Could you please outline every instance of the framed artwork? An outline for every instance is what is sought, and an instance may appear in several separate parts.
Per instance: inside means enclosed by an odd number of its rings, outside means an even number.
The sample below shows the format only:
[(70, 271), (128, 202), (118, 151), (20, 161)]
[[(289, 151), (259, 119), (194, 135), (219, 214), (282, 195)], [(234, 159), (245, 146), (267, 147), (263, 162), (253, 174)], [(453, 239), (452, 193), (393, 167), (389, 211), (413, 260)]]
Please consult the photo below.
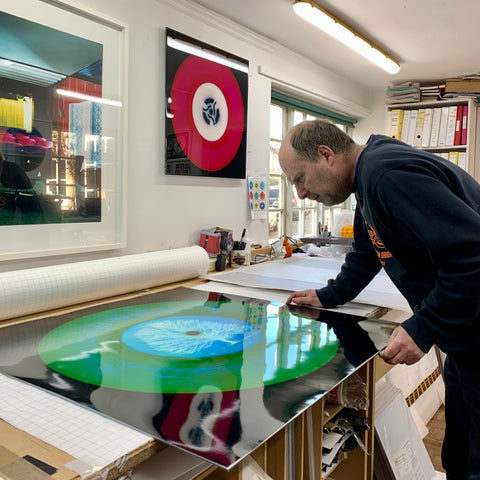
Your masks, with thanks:
[(166, 36), (166, 157), (165, 174), (170, 175), (183, 175), (234, 178), (245, 178), (246, 160), (246, 138), (248, 91), (248, 62), (209, 45), (203, 44), (183, 34), (167, 29)]
[(125, 120), (126, 26), (92, 12), (81, 10), (65, 1), (23, 0), (21, 9), (15, 2), (2, 6), (0, 13), (0, 185), (0, 260), (117, 248), (125, 246), (124, 204)]

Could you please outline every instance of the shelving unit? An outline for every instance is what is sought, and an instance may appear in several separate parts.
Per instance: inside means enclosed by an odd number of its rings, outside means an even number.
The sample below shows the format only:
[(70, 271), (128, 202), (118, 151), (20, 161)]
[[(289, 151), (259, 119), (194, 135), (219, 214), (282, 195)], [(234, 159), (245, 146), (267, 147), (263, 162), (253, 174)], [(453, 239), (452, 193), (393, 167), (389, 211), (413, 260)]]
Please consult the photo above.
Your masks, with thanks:
[[(433, 147), (429, 146), (428, 147), (414, 146), (417, 148), (441, 155), (442, 153), (455, 152), (465, 152), (465, 170), (478, 181), (480, 181), (480, 161), (475, 160), (480, 153), (480, 146), (476, 139), (479, 138), (478, 128), (480, 124), (478, 104), (475, 98), (468, 97), (459, 97), (451, 99), (426, 101), (413, 103), (397, 104), (388, 105), (387, 112), (391, 112), (398, 109), (405, 111), (410, 110), (418, 110), (430, 108), (437, 108), (453, 106), (468, 106), (466, 145), (449, 145)], [(387, 130), (386, 135), (390, 134), (389, 127), (391, 122), (387, 122)]]

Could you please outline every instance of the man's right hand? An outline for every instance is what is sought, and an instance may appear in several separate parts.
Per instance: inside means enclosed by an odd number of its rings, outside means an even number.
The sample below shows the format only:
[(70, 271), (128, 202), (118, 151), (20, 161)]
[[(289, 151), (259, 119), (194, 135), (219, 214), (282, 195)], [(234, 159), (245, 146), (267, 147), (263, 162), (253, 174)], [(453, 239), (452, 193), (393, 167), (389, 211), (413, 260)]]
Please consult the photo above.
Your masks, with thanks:
[(286, 301), (287, 305), (294, 303), (298, 305), (310, 305), (316, 307), (323, 307), (314, 289), (306, 289), (308, 290), (294, 292), (294, 293), (290, 295)]

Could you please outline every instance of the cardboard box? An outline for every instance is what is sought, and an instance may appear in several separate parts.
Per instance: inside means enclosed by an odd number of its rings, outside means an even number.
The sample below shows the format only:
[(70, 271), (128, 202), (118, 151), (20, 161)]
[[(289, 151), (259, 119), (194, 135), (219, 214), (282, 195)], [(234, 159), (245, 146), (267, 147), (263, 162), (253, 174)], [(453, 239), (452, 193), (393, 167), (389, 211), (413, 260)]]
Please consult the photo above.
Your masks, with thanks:
[(7, 478), (20, 479), (30, 478), (35, 479), (76, 480), (81, 477), (75, 472), (63, 466), (74, 460), (74, 457), (24, 432), (17, 429), (6, 422), (0, 419), (0, 438), (5, 441), (4, 445), (0, 445), (0, 478), (6, 477)]
[(450, 78), (446, 80), (445, 92), (448, 93), (452, 92), (461, 93), (480, 93), (480, 78), (476, 79), (471, 78), (467, 79), (459, 78)]

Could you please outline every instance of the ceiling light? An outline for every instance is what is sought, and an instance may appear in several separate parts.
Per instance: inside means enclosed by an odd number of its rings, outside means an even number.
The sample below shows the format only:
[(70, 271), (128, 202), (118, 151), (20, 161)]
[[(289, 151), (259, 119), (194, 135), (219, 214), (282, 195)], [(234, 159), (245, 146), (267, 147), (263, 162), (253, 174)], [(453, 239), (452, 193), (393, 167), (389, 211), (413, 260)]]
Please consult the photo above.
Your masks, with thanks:
[(390, 74), (396, 74), (400, 69), (400, 65), (377, 47), (372, 44), (327, 12), (308, 0), (295, 0), (293, 7), (295, 13), (302, 18), (333, 37), (352, 49)]

